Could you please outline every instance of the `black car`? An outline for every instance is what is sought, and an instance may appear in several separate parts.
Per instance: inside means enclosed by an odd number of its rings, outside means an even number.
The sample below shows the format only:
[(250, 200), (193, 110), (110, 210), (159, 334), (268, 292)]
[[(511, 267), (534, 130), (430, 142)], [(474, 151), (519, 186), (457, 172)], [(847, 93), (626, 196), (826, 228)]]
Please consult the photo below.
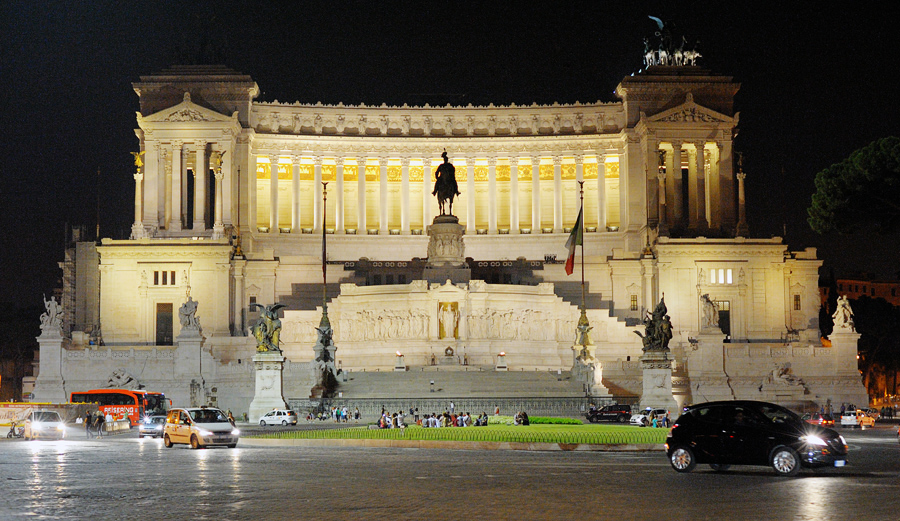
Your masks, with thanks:
[(595, 409), (590, 411), (585, 414), (586, 418), (592, 423), (600, 421), (610, 421), (624, 423), (628, 422), (632, 415), (631, 406), (618, 404), (614, 404), (601, 407), (600, 409)]
[(721, 401), (700, 404), (686, 407), (682, 416), (677, 419), (667, 439), (666, 445), (667, 455), (672, 466), (677, 472), (690, 472), (699, 463), (708, 463), (714, 471), (725, 471), (732, 465), (771, 465), (778, 475), (795, 476), (802, 467), (839, 467), (847, 464), (847, 445), (843, 437), (833, 430), (806, 423), (796, 414), (778, 405), (753, 401)]

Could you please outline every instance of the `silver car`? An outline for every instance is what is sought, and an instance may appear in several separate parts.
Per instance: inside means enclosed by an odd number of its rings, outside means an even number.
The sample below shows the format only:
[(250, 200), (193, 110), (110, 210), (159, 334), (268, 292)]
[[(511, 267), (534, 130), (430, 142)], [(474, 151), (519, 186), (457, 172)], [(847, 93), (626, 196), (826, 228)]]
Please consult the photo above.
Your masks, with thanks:
[(154, 415), (143, 418), (145, 419), (139, 424), (139, 439), (148, 436), (153, 438), (162, 437), (164, 428), (166, 421), (166, 415)]
[(276, 409), (269, 412), (260, 417), (259, 426), (273, 425), (296, 425), (298, 421), (298, 415), (292, 410), (284, 410)]
[(48, 438), (61, 439), (65, 437), (66, 432), (65, 425), (58, 412), (54, 411), (32, 411), (25, 420), (24, 429), (24, 437), (27, 439)]

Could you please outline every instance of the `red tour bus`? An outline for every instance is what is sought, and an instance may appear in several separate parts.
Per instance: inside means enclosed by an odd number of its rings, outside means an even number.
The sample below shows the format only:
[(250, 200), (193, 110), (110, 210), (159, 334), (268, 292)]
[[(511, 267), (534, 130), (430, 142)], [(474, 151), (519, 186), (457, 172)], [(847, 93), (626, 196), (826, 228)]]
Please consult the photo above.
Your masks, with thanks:
[(95, 403), (99, 405), (99, 409), (104, 415), (108, 413), (117, 419), (127, 416), (132, 426), (137, 425), (144, 416), (157, 415), (166, 415), (168, 408), (168, 402), (163, 393), (151, 392), (140, 390), (110, 389), (97, 389), (84, 392), (72, 392), (70, 398), (70, 403)]

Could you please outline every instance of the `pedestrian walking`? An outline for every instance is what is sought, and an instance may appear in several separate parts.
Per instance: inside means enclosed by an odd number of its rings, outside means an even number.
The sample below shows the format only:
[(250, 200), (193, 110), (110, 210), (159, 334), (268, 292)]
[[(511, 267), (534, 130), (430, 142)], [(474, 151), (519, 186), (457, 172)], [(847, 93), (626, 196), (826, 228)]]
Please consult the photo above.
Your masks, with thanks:
[(92, 430), (93, 419), (91, 413), (87, 411), (83, 420), (85, 427), (86, 438), (91, 439), (92, 435), (91, 428)]
[(102, 438), (103, 434), (102, 435), (105, 422), (105, 418), (103, 414), (98, 411), (95, 422), (96, 422), (97, 437)]

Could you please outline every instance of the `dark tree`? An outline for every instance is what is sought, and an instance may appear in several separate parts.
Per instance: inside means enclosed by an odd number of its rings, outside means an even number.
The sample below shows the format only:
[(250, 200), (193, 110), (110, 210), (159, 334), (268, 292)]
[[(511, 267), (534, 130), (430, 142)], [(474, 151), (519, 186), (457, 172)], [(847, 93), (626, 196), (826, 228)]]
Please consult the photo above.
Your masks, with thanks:
[(892, 136), (880, 139), (854, 152), (846, 159), (819, 172), (815, 179), (816, 192), (812, 195), (812, 202), (808, 210), (808, 221), (812, 229), (820, 234), (832, 231), (851, 233), (861, 230), (865, 232), (891, 233), (900, 230), (900, 138)]
[[(863, 381), (871, 395), (879, 396), (888, 387), (892, 387), (887, 376), (896, 371), (900, 357), (900, 309), (880, 298), (873, 299), (867, 296), (863, 296), (852, 301), (855, 328), (860, 335), (858, 346), (860, 360), (859, 367), (863, 374)], [(885, 375), (884, 388), (879, 384), (876, 378), (878, 374)], [(892, 384), (896, 385), (896, 376)], [(893, 389), (886, 390), (892, 393)]]

